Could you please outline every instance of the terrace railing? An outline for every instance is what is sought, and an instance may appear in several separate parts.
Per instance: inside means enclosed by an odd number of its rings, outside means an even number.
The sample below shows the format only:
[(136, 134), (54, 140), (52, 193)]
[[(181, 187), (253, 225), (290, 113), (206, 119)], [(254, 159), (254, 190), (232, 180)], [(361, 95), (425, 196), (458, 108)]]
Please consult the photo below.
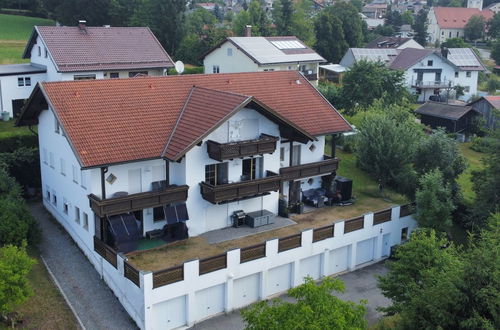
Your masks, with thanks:
[(383, 223), (391, 220), (392, 209), (386, 209), (388, 210), (384, 210), (374, 213), (373, 225), (375, 225)]
[(219, 255), (200, 260), (199, 263), (199, 273), (200, 275), (215, 271), (221, 269), (223, 269), (227, 267), (227, 253), (226, 253)]
[(115, 268), (117, 268), (117, 252), (96, 237), (94, 235), (94, 251), (96, 252), (107, 261)]
[(139, 271), (126, 261), (124, 261), (124, 276), (139, 287), (140, 287), (140, 278)]
[(362, 229), (364, 228), (364, 216), (360, 216), (362, 217), (359, 217), (348, 220), (345, 221), (344, 230), (344, 234), (347, 233)]
[(298, 234), (297, 234), (281, 238), (279, 238), (278, 245), (278, 252), (283, 252), (291, 249), (296, 248), (301, 246), (302, 234), (300, 233)]
[(266, 244), (264, 241), (264, 243), (248, 247), (242, 248), (240, 250), (240, 263), (242, 263), (257, 259), (262, 258), (266, 256)]
[(319, 228), (314, 229), (313, 232), (313, 242), (315, 242), (323, 240), (329, 238), (334, 237), (334, 224), (331, 225)]
[(180, 265), (175, 267), (153, 272), (153, 288), (155, 288), (184, 280), (184, 266)]

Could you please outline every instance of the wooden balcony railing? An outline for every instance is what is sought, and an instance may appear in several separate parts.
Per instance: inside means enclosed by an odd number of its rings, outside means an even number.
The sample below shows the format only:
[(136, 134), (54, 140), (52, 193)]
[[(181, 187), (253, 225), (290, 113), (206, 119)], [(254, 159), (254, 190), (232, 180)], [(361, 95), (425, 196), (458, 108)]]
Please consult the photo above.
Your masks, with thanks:
[(227, 253), (203, 259), (199, 261), (199, 273), (200, 275), (215, 271), (221, 269), (223, 269), (227, 267)]
[(260, 154), (273, 153), (276, 149), (276, 143), (279, 139), (278, 137), (262, 134), (261, 134), (259, 139), (225, 143), (220, 143), (210, 140), (207, 141), (207, 149), (209, 157), (215, 160), (220, 161), (256, 155)]
[(257, 259), (262, 258), (266, 256), (266, 243), (262, 243), (260, 244), (243, 248), (241, 248), (240, 253), (240, 263), (242, 263)]
[(280, 174), (283, 181), (292, 181), (298, 179), (314, 176), (330, 174), (338, 169), (338, 159), (329, 157), (325, 155), (323, 161), (321, 161), (300, 165), (285, 167), (280, 169)]
[(102, 199), (93, 194), (89, 194), (90, 206), (91, 208), (97, 216), (102, 217), (109, 215), (117, 214), (140, 210), (147, 208), (152, 208), (172, 203), (186, 202), (188, 195), (188, 185), (182, 185), (180, 186), (170, 186), (163, 190), (138, 193), (119, 197)]
[(306, 74), (308, 73), (303, 73), (304, 77), (310, 81), (314, 81), (318, 80), (318, 74), (316, 73)]
[(95, 251), (102, 257), (110, 263), (113, 267), (117, 268), (117, 252), (96, 237), (94, 235), (94, 251)]
[(156, 288), (173, 283), (181, 281), (184, 279), (184, 267), (185, 266), (181, 265), (170, 268), (153, 272), (153, 288)]
[(379, 211), (375, 213), (374, 214), (373, 225), (375, 225), (383, 223), (391, 220), (392, 209), (388, 209), (386, 210)]
[(222, 203), (244, 199), (265, 195), (272, 191), (278, 191), (280, 187), (281, 177), (275, 173), (268, 171), (265, 178), (225, 184), (215, 186), (205, 182), (200, 182), (202, 198), (214, 204)]
[(360, 216), (362, 217), (359, 217), (348, 220), (345, 221), (344, 232), (344, 234), (347, 233), (362, 229), (364, 228), (364, 216)]

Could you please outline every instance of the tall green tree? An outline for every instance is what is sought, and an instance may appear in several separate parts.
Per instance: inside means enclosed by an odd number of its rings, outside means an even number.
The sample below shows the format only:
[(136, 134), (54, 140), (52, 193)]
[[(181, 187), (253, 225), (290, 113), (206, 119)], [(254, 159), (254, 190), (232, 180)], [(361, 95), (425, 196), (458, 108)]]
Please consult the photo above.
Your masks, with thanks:
[(307, 45), (312, 48), (315, 44), (315, 34), (314, 25), (312, 20), (310, 11), (311, 5), (311, 0), (301, 0), (294, 4), (294, 11), (292, 17), (291, 34), (297, 37)]
[(274, 22), (276, 26), (276, 30), (278, 35), (283, 36), (292, 35), (292, 19), (294, 12), (293, 4), (291, 0), (278, 0), (273, 3), (273, 9), (272, 14)]
[(485, 21), (483, 16), (472, 16), (469, 20), (465, 26), (464, 31), (465, 38), (472, 41), (476, 41), (484, 36), (485, 26)]
[(442, 47), (453, 48), (470, 48), (470, 46), (469, 44), (465, 42), (463, 38), (458, 37), (456, 38), (450, 38), (441, 44)]
[(414, 40), (416, 41), (420, 44), (424, 46), (426, 46), (428, 33), (427, 32), (428, 25), (427, 18), (427, 12), (425, 9), (421, 9), (418, 13), (414, 22), (413, 27), (415, 34)]
[(247, 25), (251, 25), (252, 22), (251, 17), (248, 11), (244, 10), (243, 10), (234, 16), (232, 23), (232, 29), (234, 33), (238, 36), (244, 36), (245, 34), (245, 28)]
[(43, 6), (55, 20), (64, 25), (74, 26), (77, 25), (79, 20), (87, 20), (87, 25), (98, 26), (110, 23), (109, 10), (111, 0), (80, 0), (76, 1), (72, 0), (43, 0)]
[(497, 65), (500, 64), (500, 40), (495, 40), (492, 46), (491, 57), (495, 62)]
[(252, 35), (259, 36), (270, 36), (271, 32), (270, 26), (271, 24), (264, 9), (263, 5), (260, 0), (251, 0), (248, 11), (252, 27)]
[(251, 330), (305, 329), (366, 329), (367, 325), (364, 315), (366, 312), (365, 302), (358, 304), (351, 302), (346, 302), (331, 294), (333, 291), (344, 292), (344, 284), (340, 280), (327, 277), (318, 285), (310, 278), (306, 278), (304, 284), (289, 290), (288, 294), (297, 300), (293, 303), (285, 302), (280, 299), (276, 299), (270, 304), (266, 301), (259, 302), (242, 311), (243, 320), (247, 323), (246, 329)]
[(415, 217), (420, 227), (431, 228), (437, 231), (446, 232), (451, 228), (452, 223), (451, 214), (454, 209), (454, 207), (451, 196), (451, 188), (444, 182), (442, 173), (438, 169), (434, 169), (423, 175), (419, 181), (419, 187), (416, 192), (416, 196), (417, 212)]
[(329, 11), (323, 10), (318, 15), (314, 23), (316, 38), (316, 43), (315, 50), (328, 61), (334, 63), (338, 63), (344, 54), (348, 47), (348, 45), (344, 38), (344, 33), (342, 27), (342, 21), (340, 20)]
[(345, 41), (349, 47), (360, 47), (363, 42), (362, 24), (362, 20), (356, 8), (351, 3), (340, 1), (342, 2), (337, 2), (332, 6), (325, 8), (324, 11), (331, 12), (333, 16), (337, 17), (342, 23), (342, 30), (344, 37)]
[(493, 38), (497, 38), (500, 37), (500, 14), (496, 12), (492, 19), (487, 22), (488, 30), (488, 35)]

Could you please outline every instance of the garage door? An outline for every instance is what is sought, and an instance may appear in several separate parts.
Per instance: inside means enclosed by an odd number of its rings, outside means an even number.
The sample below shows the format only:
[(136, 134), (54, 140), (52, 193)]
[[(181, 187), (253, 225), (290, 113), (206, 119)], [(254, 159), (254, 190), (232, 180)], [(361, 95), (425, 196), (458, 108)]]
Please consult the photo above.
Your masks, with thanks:
[(320, 271), (321, 263), (320, 255), (316, 255), (301, 260), (299, 265), (300, 269), (300, 280), (303, 281), (303, 279), (307, 276), (308, 276), (314, 279), (319, 279), (320, 275)]
[(330, 253), (328, 265), (329, 266), (328, 273), (329, 275), (338, 273), (344, 271), (348, 270), (348, 246), (345, 246), (331, 251)]
[(288, 290), (291, 285), (291, 268), (292, 270), (291, 264), (287, 264), (274, 268), (270, 269), (268, 273), (268, 294), (270, 295), (284, 291)]
[(195, 293), (196, 305), (196, 319), (199, 320), (215, 314), (220, 313), (224, 311), (225, 293), (225, 288), (223, 283), (219, 285), (215, 286), (199, 291)]
[(242, 307), (252, 303), (259, 300), (260, 282), (259, 273), (248, 276), (235, 280), (233, 285), (234, 299), (234, 303), (235, 307)]
[(365, 240), (357, 243), (356, 260), (356, 265), (359, 265), (373, 260), (374, 256), (374, 238), (370, 238), (372, 239)]
[(154, 325), (153, 329), (171, 329), (186, 325), (186, 295), (153, 305)]

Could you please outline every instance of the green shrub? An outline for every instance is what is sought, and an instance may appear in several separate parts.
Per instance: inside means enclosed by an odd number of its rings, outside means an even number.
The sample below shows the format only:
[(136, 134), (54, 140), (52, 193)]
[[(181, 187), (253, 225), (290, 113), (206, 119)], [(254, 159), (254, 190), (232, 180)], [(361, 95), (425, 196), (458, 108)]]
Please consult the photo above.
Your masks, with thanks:
[(496, 141), (495, 138), (487, 137), (474, 137), (471, 144), (470, 148), (475, 151), (479, 152), (484, 153), (488, 152), (495, 144)]
[(31, 134), (20, 134), (12, 132), (5, 132), (0, 135), (0, 153), (13, 152), (18, 149), (22, 147), (31, 148), (38, 148), (38, 136)]
[(29, 187), (36, 188), (41, 188), (40, 171), (39, 150), (36, 148), (21, 147), (13, 152), (0, 153), (0, 163), (4, 163), (6, 166), (10, 175), (25, 189)]

